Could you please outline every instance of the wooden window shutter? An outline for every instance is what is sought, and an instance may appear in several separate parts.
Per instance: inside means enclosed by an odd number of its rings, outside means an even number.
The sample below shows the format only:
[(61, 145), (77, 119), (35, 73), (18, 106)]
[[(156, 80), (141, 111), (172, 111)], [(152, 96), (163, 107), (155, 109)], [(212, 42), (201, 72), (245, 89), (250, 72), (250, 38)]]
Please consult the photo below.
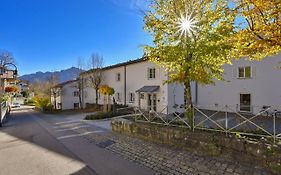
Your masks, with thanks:
[(238, 68), (234, 67), (232, 70), (232, 77), (233, 79), (237, 79), (238, 77)]
[(252, 73), (251, 77), (254, 78), (256, 77), (256, 68), (257, 67), (253, 66), (251, 68), (251, 73)]

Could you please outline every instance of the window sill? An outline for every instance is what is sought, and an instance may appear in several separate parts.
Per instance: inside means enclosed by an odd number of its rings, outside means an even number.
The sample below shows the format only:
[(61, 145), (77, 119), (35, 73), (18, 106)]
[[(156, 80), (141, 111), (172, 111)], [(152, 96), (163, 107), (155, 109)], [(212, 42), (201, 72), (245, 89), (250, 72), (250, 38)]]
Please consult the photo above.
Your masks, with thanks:
[(243, 80), (246, 79), (252, 79), (252, 77), (238, 77), (237, 79)]

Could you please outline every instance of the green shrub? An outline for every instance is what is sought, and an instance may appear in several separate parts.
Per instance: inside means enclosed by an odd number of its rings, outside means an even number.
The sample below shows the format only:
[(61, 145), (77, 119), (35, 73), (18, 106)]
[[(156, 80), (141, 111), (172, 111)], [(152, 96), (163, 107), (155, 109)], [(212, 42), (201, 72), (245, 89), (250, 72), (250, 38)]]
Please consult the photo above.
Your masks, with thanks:
[(85, 120), (96, 120), (110, 118), (114, 117), (128, 114), (128, 112), (97, 112), (97, 113), (89, 115), (88, 114), (85, 118)]
[(34, 99), (25, 99), (24, 102), (25, 105), (35, 105), (35, 103)]
[(52, 109), (52, 104), (50, 103), (50, 99), (47, 97), (36, 97), (34, 100), (34, 102), (35, 106), (43, 110), (44, 111), (51, 111)]

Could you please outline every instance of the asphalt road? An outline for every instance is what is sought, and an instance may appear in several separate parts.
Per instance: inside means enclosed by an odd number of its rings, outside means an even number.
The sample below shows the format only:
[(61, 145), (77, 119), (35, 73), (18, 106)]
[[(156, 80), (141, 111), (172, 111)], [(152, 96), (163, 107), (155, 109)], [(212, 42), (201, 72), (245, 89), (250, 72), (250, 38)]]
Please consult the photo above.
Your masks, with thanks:
[[(146, 175), (153, 174), (150, 170), (139, 166), (107, 151), (86, 140), (82, 136), (84, 135), (74, 135), (71, 130), (64, 130), (61, 128), (57, 128), (56, 124), (71, 122), (67, 118), (59, 116), (47, 116), (33, 111), (29, 109), (13, 111), (9, 119), (0, 130), (0, 174), (11, 175), (39, 175), (46, 175), (87, 174), (94, 174), (108, 175), (112, 174), (117, 175), (132, 175), (134, 174), (139, 175), (144, 174)], [(101, 132), (106, 134), (106, 130), (97, 127), (94, 132)]]

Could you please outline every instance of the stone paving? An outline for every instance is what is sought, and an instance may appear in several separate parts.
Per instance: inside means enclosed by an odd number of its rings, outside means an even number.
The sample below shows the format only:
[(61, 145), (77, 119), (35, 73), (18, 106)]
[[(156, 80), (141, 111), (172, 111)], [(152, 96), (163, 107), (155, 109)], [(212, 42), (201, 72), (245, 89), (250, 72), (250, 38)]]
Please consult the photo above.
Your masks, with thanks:
[[(93, 133), (83, 136), (88, 141), (123, 157), (123, 158), (154, 170), (155, 174), (172, 175), (261, 175), (272, 174), (261, 168), (242, 165), (232, 160), (225, 160), (213, 157), (200, 156), (196, 154), (162, 145), (152, 143), (128, 136), (110, 132), (104, 132), (102, 133)], [(81, 134), (93, 131), (98, 129), (82, 121), (73, 121), (72, 123), (56, 125), (56, 128), (65, 129), (72, 128), (73, 133)]]

